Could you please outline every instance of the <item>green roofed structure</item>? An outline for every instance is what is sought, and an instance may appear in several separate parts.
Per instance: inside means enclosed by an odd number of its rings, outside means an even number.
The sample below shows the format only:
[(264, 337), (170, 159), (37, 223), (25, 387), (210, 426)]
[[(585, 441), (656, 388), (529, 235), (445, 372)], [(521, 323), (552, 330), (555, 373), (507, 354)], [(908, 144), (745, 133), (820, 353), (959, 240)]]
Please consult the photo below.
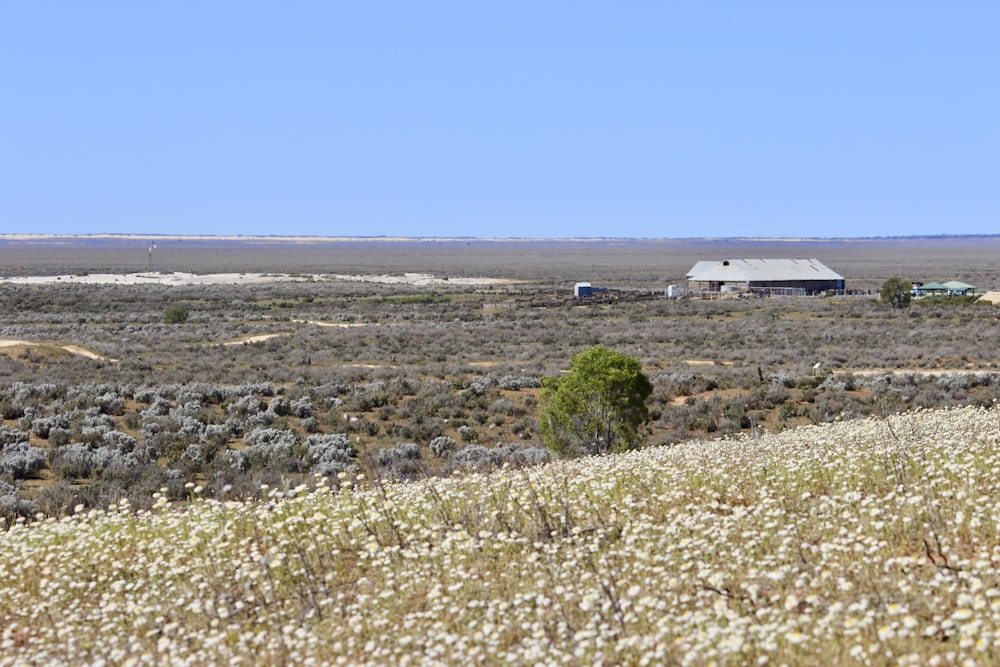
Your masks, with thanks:
[(962, 296), (975, 294), (977, 288), (975, 286), (959, 281), (952, 280), (944, 283), (934, 282), (929, 282), (922, 285), (914, 286), (911, 293), (917, 296)]
[(943, 284), (936, 282), (930, 282), (922, 285), (917, 288), (922, 293), (934, 296), (938, 296), (947, 292), (948, 288)]
[(943, 287), (947, 290), (949, 294), (958, 295), (970, 295), (975, 293), (976, 287), (960, 281), (953, 280), (943, 283)]

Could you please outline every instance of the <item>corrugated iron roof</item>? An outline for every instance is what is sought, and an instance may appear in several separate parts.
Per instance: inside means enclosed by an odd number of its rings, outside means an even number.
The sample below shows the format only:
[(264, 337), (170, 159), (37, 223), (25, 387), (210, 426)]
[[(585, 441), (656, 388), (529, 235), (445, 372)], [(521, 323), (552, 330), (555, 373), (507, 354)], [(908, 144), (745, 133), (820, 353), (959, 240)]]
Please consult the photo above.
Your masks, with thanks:
[(688, 280), (708, 282), (725, 282), (729, 283), (759, 281), (804, 281), (827, 280), (844, 280), (844, 278), (824, 265), (818, 259), (731, 259), (719, 261), (698, 261), (687, 275)]

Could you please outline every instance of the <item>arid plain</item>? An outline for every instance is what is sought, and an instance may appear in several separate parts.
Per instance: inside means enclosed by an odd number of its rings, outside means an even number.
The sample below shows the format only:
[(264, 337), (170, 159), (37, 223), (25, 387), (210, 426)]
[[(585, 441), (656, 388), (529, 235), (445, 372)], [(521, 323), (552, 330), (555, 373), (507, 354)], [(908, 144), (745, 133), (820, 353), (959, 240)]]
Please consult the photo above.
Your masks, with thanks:
[[(480, 276), (524, 280), (532, 283), (565, 288), (577, 279), (612, 285), (660, 287), (681, 281), (694, 263), (702, 259), (749, 257), (816, 257), (847, 278), (849, 287), (866, 288), (894, 275), (928, 280), (947, 275), (977, 285), (1000, 286), (1000, 236), (848, 239), (634, 239), (566, 240), (396, 239), (339, 238), (330, 239), (133, 236), (50, 237), (0, 234), (0, 277), (93, 273), (130, 273), (148, 270), (200, 273), (329, 273), (358, 275), (407, 272), (470, 277)], [(156, 244), (150, 264), (147, 250), (150, 244)]]
[[(0, 663), (323, 663), (812, 664), (993, 664), (1000, 649), (996, 530), (996, 401), (1000, 396), (1000, 309), (966, 298), (922, 299), (895, 311), (870, 294), (887, 278), (962, 280), (987, 291), (1000, 283), (995, 237), (845, 241), (570, 241), (178, 239), (158, 238), (0, 239), (0, 519), (9, 530), (0, 535)], [(537, 418), (541, 380), (564, 372), (575, 354), (598, 343), (638, 357), (654, 385), (643, 449), (623, 455), (555, 461), (540, 439)], [(699, 259), (814, 256), (845, 276), (855, 295), (756, 299), (666, 299), (664, 292)], [(609, 287), (613, 298), (582, 304), (571, 297), (578, 279)]]
[[(599, 343), (639, 358), (655, 384), (647, 442), (658, 444), (903, 411), (913, 407), (991, 403), (1000, 388), (990, 379), (1000, 363), (997, 310), (988, 303), (919, 302), (905, 312), (893, 312), (873, 296), (882, 281), (894, 275), (921, 281), (961, 279), (985, 291), (1000, 283), (1000, 239), (992, 237), (846, 240), (564, 240), (246, 239), (100, 236), (83, 238), (3, 237), (0, 241), (0, 372), (4, 425), (12, 441), (24, 436), (38, 449), (34, 472), (9, 481), (50, 509), (135, 494), (136, 501), (165, 474), (253, 491), (264, 478), (276, 484), (311, 470), (308, 461), (228, 460), (254, 443), (254, 428), (285, 429), (301, 444), (311, 435), (345, 434), (356, 452), (349, 462), (377, 474), (408, 477), (547, 457), (536, 425), (540, 379), (564, 372), (575, 353)], [(684, 275), (697, 260), (741, 257), (816, 257), (846, 277), (848, 289), (872, 295), (742, 300), (665, 299), (667, 285), (684, 285)], [(63, 448), (76, 443), (112, 447), (106, 439), (121, 437), (149, 464), (102, 485), (107, 466), (66, 463)], [(581, 279), (612, 288), (613, 300), (580, 305), (572, 297), (572, 285)], [(183, 324), (164, 324), (164, 312), (181, 305), (189, 317)], [(454, 451), (432, 452), (434, 438), (448, 438)], [(136, 484), (139, 469), (152, 476), (147, 484)]]

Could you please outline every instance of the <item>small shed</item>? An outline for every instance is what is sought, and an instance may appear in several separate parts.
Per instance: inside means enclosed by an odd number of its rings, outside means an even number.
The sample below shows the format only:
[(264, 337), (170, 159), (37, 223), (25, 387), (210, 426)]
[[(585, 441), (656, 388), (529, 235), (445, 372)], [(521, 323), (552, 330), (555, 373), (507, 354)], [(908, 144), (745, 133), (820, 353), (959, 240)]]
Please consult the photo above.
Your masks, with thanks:
[(574, 296), (577, 298), (593, 296), (593, 285), (589, 282), (577, 282), (574, 286)]

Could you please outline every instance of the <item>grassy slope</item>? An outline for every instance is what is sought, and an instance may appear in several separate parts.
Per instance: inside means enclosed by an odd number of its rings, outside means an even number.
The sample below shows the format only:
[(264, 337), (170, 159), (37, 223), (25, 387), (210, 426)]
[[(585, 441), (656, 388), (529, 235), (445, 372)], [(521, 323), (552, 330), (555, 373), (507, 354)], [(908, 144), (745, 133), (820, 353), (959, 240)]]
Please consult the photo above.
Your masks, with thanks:
[(137, 514), (125, 507), (17, 526), (0, 537), (0, 665), (24, 662), (204, 663), (302, 664), (311, 656), (324, 663), (439, 663), (700, 664), (832, 663), (927, 664), (935, 655), (949, 665), (971, 658), (984, 665), (1000, 659), (1000, 590), (997, 586), (997, 472), (1000, 468), (996, 412), (965, 408), (797, 429), (773, 436), (649, 449), (627, 455), (567, 461), (525, 471), (508, 470), (381, 487), (360, 479), (353, 490), (272, 492), (270, 502), (242, 503), (201, 500), (175, 508), (163, 498), (152, 512)]

